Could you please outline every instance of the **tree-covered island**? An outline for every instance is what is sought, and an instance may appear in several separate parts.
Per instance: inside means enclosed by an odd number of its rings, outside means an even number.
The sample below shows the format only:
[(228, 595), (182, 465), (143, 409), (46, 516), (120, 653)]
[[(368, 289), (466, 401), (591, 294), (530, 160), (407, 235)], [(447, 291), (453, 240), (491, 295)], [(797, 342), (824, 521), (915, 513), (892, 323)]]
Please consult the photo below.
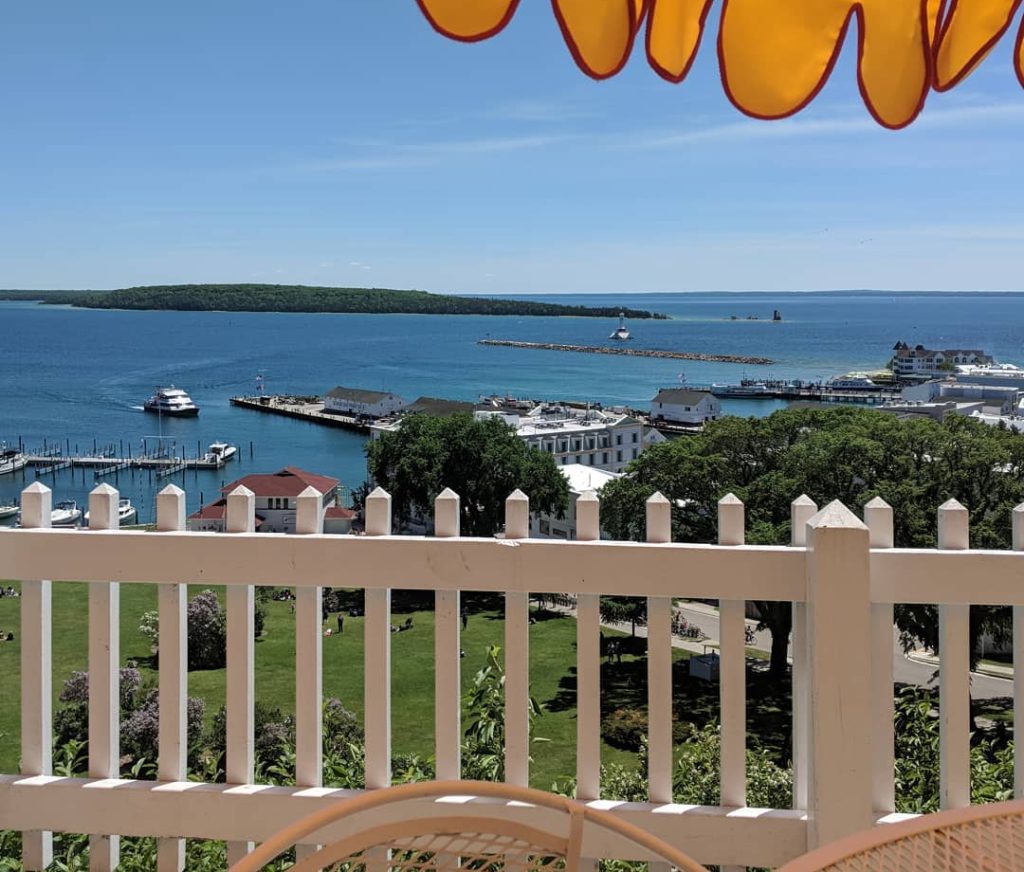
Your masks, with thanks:
[(37, 300), (46, 304), (102, 309), (334, 313), (476, 315), (564, 316), (614, 318), (621, 312), (630, 319), (667, 319), (666, 315), (631, 308), (566, 305), (538, 301), (455, 296), (421, 291), (368, 288), (340, 288), (291, 285), (242, 284), (193, 284), (148, 286), (105, 291), (0, 291), (0, 300)]

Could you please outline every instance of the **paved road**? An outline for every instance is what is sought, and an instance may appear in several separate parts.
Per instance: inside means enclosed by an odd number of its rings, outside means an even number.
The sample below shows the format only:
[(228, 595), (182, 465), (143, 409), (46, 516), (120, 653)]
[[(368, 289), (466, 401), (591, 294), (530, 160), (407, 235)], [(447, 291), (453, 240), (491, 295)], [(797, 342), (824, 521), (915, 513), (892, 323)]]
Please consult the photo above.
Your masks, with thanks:
[[(896, 682), (928, 686), (936, 677), (936, 671), (934, 666), (909, 659), (904, 655), (899, 641), (897, 632), (894, 627), (893, 642), (894, 678)], [(971, 673), (971, 691), (973, 699), (985, 699), (1003, 697), (1011, 697), (1013, 693), (1013, 682), (1009, 679), (996, 678), (978, 673)], [(717, 613), (711, 607), (683, 605), (678, 608), (687, 621), (700, 627), (710, 640), (719, 640), (719, 622)], [(754, 646), (763, 650), (770, 650), (771, 634), (766, 631), (756, 633)], [(755, 622), (748, 621), (748, 625), (753, 626)]]

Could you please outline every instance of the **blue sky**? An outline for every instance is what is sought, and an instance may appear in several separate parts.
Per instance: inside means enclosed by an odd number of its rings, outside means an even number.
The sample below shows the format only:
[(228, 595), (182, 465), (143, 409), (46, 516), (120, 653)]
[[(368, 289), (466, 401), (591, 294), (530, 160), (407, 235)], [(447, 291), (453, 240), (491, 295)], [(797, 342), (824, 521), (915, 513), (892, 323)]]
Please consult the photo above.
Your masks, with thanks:
[(816, 104), (794, 119), (770, 124), (746, 119), (723, 96), (710, 40), (685, 84), (672, 86), (655, 77), (639, 52), (622, 75), (598, 84), (579, 73), (565, 49), (547, 2), (524, 0), (512, 24), (499, 37), (473, 46), (450, 42), (431, 31), (412, 0), (201, 0), (159, 4), (125, 0), (7, 4), (0, 58), (0, 288), (118, 287), (146, 283), (251, 281), (419, 288), (436, 291), (502, 293), (871, 288), (912, 289), (1024, 289), (1024, 95), (1012, 72), (1008, 39), (958, 91), (932, 96), (921, 120), (898, 134), (877, 128), (859, 101), (849, 50)]

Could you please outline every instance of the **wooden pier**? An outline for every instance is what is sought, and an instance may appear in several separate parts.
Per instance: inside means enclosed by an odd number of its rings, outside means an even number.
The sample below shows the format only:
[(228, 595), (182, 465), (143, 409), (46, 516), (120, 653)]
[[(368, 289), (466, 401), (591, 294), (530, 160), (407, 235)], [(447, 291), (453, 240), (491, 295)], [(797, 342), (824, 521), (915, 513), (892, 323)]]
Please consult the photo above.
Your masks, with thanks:
[(281, 395), (267, 395), (265, 396), (246, 396), (234, 397), (229, 400), (232, 405), (257, 411), (300, 419), (311, 423), (340, 428), (363, 433), (369, 433), (370, 420), (339, 414), (325, 412), (323, 399), (318, 397), (300, 397)]

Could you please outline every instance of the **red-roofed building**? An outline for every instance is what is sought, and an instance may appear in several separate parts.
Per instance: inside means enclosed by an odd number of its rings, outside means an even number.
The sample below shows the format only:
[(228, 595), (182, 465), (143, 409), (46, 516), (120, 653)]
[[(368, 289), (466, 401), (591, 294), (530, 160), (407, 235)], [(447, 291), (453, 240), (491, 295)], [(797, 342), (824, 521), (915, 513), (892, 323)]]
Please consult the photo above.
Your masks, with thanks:
[(193, 531), (224, 532), (226, 523), (227, 496), (241, 485), (247, 488), (255, 494), (255, 527), (259, 532), (295, 533), (297, 498), (309, 486), (323, 494), (324, 518), (324, 533), (349, 533), (355, 513), (337, 505), (339, 479), (308, 472), (294, 467), (286, 467), (274, 473), (248, 475), (228, 484), (222, 490), (222, 499), (203, 507), (188, 517), (188, 530)]

